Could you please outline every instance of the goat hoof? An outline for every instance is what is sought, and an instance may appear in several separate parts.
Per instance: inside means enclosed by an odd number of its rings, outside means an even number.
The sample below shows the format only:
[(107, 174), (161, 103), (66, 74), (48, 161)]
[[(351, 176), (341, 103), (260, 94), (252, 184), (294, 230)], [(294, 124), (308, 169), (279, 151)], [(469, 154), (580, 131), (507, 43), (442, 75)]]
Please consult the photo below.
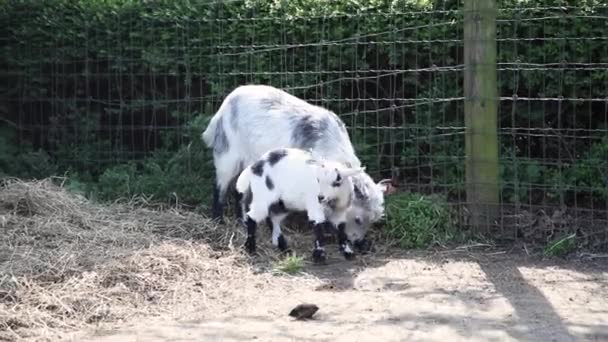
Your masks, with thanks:
[(278, 239), (278, 247), (280, 251), (286, 251), (288, 247), (288, 246), (287, 242), (283, 235), (280, 235)]
[(324, 249), (320, 249), (318, 248), (313, 250), (313, 262), (316, 264), (323, 264), (325, 263), (327, 259), (326, 254)]
[(352, 260), (355, 258), (355, 254), (352, 249), (348, 243), (341, 245), (339, 249), (342, 253), (345, 259), (348, 260)]
[(354, 243), (354, 247), (362, 254), (366, 254), (371, 251), (372, 251), (372, 244), (370, 240), (366, 239), (362, 239), (360, 240), (356, 240)]
[(256, 249), (256, 244), (255, 240), (251, 238), (247, 238), (246, 243), (245, 241), (245, 246), (248, 252), (251, 254), (255, 253)]
[(351, 260), (355, 259), (355, 253), (352, 252), (348, 252), (344, 251), (343, 254), (345, 259), (347, 260)]

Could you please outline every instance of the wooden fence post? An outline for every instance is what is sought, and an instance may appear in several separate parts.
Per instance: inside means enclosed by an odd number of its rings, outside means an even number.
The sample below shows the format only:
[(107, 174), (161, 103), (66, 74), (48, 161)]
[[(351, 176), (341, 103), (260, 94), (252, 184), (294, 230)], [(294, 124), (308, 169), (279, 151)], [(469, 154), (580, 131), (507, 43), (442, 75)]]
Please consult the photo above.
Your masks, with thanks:
[(497, 213), (499, 201), (499, 174), (497, 120), (498, 99), (496, 53), (496, 0), (464, 0), (464, 56), (465, 62), (464, 81), (465, 115), (466, 134), (465, 141), (466, 165), (466, 184), (467, 202), (470, 213), (470, 224), (474, 227), (479, 228), (492, 224)]

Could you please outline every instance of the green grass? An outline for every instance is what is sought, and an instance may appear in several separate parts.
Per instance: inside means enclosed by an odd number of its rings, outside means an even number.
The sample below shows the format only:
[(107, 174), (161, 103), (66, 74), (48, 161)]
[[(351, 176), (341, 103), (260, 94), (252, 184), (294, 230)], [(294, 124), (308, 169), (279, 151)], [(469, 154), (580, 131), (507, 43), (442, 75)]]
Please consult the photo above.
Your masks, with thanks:
[(441, 197), (434, 195), (425, 195), (414, 193), (403, 193), (396, 194), (387, 199), (386, 210), (386, 221), (385, 230), (389, 238), (403, 248), (427, 248), (434, 244), (444, 244), (454, 239), (457, 234), (454, 215), (446, 200)]
[(558, 238), (549, 243), (543, 250), (543, 256), (548, 257), (562, 257), (577, 249), (576, 236), (574, 233), (569, 235)]
[(304, 258), (295, 255), (295, 254), (286, 257), (275, 264), (274, 269), (279, 272), (283, 273), (292, 274), (297, 274), (303, 269), (304, 265)]

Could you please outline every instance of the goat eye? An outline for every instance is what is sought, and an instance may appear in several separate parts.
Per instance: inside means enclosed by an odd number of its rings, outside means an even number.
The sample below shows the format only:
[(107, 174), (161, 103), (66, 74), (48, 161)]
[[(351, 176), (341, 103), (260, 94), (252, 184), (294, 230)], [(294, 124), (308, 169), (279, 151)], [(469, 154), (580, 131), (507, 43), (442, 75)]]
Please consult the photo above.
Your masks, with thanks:
[(356, 224), (361, 225), (362, 223), (362, 221), (360, 217), (356, 217), (355, 220)]

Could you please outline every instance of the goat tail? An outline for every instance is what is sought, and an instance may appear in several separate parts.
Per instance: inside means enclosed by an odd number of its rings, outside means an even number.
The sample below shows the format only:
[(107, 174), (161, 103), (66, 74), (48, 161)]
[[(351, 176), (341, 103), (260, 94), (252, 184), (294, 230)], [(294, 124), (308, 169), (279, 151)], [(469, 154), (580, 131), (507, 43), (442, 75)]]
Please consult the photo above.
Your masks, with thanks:
[(207, 147), (212, 148), (214, 143), (214, 139), (216, 134), (216, 130), (219, 129), (223, 129), (222, 127), (218, 127), (219, 120), (220, 116), (219, 113), (215, 115), (214, 115), (209, 122), (208, 126), (202, 134), (202, 139), (207, 146)]
[(217, 111), (212, 117), (209, 122), (207, 127), (202, 134), (202, 138), (206, 145), (210, 148), (214, 147), (215, 141), (215, 137), (219, 134), (218, 130), (224, 130), (223, 121), (225, 121), (230, 112), (230, 102), (233, 95), (229, 94), (224, 100)]
[(236, 190), (241, 194), (246, 192), (250, 186), (250, 183), (252, 175), (251, 167), (246, 167), (240, 174), (236, 182)]

